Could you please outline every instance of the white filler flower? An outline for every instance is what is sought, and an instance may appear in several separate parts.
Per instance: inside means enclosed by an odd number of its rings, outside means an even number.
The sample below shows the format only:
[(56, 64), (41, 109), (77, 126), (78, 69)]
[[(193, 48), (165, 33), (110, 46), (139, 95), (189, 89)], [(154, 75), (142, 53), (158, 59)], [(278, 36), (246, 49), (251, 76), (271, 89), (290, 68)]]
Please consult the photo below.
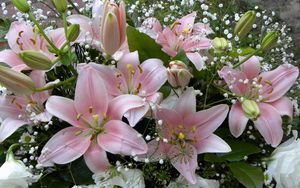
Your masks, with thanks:
[(268, 174), (272, 175), (273, 177), (276, 181), (276, 188), (293, 188), (300, 187), (300, 139), (292, 138), (287, 141), (276, 148), (272, 154), (271, 158), (271, 162), (268, 165)]
[(219, 188), (219, 182), (216, 180), (205, 179), (199, 176), (195, 177), (197, 178), (197, 183), (193, 185), (193, 184), (188, 183), (187, 181), (183, 176), (179, 176), (175, 182), (170, 182), (170, 183), (167, 188), (200, 188), (198, 187), (205, 188)]

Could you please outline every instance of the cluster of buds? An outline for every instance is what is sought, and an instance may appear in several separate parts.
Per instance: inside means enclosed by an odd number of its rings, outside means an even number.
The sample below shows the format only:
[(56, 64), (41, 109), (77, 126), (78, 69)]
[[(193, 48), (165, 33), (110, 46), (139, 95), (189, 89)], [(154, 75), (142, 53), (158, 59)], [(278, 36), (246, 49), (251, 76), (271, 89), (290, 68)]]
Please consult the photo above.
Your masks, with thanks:
[(169, 68), (167, 68), (168, 77), (168, 81), (171, 86), (174, 87), (183, 87), (187, 86), (190, 80), (193, 76), (190, 72), (187, 65), (180, 61), (176, 60), (169, 63)]

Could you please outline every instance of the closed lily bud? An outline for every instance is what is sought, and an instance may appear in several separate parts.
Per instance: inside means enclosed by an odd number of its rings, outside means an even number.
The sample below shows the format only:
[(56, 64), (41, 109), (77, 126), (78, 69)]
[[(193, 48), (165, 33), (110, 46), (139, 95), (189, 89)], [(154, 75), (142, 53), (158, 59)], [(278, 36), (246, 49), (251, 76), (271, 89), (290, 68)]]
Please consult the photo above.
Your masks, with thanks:
[(242, 108), (246, 116), (250, 119), (254, 121), (260, 116), (260, 111), (259, 107), (255, 101), (246, 99), (242, 103)]
[(65, 13), (67, 9), (67, 0), (52, 0), (54, 5), (55, 5), (56, 9), (61, 13)]
[(18, 94), (31, 95), (35, 90), (36, 89), (35, 84), (32, 80), (31, 78), (24, 74), (13, 70), (10, 68), (2, 66), (0, 66), (0, 83), (2, 84), (11, 91)]
[(225, 38), (221, 38), (217, 37), (213, 39), (212, 44), (214, 48), (217, 53), (220, 53), (224, 51), (228, 48), (228, 42)]
[(267, 51), (273, 48), (277, 45), (278, 37), (278, 33), (276, 31), (272, 31), (268, 33), (267, 34), (262, 41), (261, 45), (261, 49), (264, 51)]
[(68, 41), (72, 42), (76, 40), (78, 37), (80, 33), (80, 25), (78, 24), (73, 24), (68, 28), (67, 37)]
[(121, 2), (119, 6), (117, 4), (106, 1), (103, 10), (101, 29), (101, 40), (104, 51), (109, 55), (113, 55), (121, 46), (125, 40), (126, 34), (126, 20), (125, 5), (123, 1)]
[(27, 51), (23, 51), (19, 53), (20, 58), (21, 58), (28, 67), (39, 70), (48, 70), (52, 68), (53, 64), (51, 60), (46, 56), (42, 53), (37, 51), (29, 50)]
[(240, 37), (240, 38), (244, 37), (249, 33), (252, 28), (254, 23), (255, 23), (256, 19), (256, 15), (255, 11), (248, 11), (242, 16), (236, 25), (234, 29), (234, 34)]
[(20, 11), (24, 13), (28, 13), (30, 11), (30, 7), (28, 3), (27, 4), (27, 0), (11, 0), (12, 4)]
[(189, 71), (187, 65), (180, 61), (176, 60), (169, 63), (169, 68), (167, 68), (168, 77), (168, 81), (172, 87), (183, 87), (187, 86), (190, 80), (193, 76), (192, 75)]

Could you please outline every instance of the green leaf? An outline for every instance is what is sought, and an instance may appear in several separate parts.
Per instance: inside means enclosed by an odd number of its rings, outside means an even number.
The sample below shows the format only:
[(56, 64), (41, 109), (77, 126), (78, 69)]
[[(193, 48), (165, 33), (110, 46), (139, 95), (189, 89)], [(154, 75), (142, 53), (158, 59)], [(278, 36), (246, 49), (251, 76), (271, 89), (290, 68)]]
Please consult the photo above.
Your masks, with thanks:
[(176, 56), (172, 58), (172, 61), (177, 60), (184, 62), (187, 66), (188, 65), (190, 64), (190, 61), (186, 55), (185, 51), (182, 50), (178, 52)]
[(161, 50), (162, 47), (156, 43), (154, 39), (153, 39), (147, 35), (138, 31), (138, 30), (131, 26), (127, 26), (127, 37), (129, 48), (131, 52), (136, 51), (138, 51), (140, 61), (142, 62), (150, 58), (156, 58), (161, 59), (166, 65), (169, 61), (169, 56)]
[(255, 153), (258, 153), (262, 150), (256, 146), (252, 144), (240, 141), (232, 140), (226, 140), (226, 141), (230, 146), (232, 150), (230, 153), (222, 154), (221, 158), (225, 159), (229, 161), (239, 161), (243, 159), (244, 157)]
[(159, 93), (160, 91), (163, 95), (164, 100), (166, 98), (170, 95), (172, 89), (171, 86), (167, 85), (166, 86), (162, 86), (159, 91)]
[(204, 160), (207, 162), (216, 163), (220, 163), (225, 162), (225, 160), (221, 158), (214, 154), (208, 153), (204, 155)]
[(262, 169), (259, 167), (250, 166), (249, 164), (242, 162), (236, 162), (228, 165), (232, 172), (234, 177), (242, 184), (247, 188), (262, 188), (263, 186), (264, 177), (263, 174)]

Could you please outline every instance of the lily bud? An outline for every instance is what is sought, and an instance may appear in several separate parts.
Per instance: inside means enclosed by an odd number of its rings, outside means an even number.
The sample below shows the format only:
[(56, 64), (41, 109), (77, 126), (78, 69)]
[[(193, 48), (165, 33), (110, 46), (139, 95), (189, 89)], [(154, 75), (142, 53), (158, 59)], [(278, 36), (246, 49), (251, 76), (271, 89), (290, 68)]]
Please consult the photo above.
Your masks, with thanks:
[(125, 40), (126, 34), (126, 20), (125, 5), (123, 1), (121, 2), (119, 6), (117, 4), (106, 1), (103, 10), (101, 29), (101, 39), (104, 51), (109, 55), (113, 55), (121, 46)]
[(73, 24), (68, 28), (67, 37), (68, 41), (72, 42), (76, 40), (78, 37), (80, 33), (80, 25), (78, 24)]
[(8, 67), (0, 66), (0, 83), (1, 83), (7, 88), (13, 92), (15, 93), (27, 95), (31, 95), (35, 90), (36, 89), (35, 84), (30, 77), (22, 73), (20, 73), (9, 68)]
[(55, 5), (56, 9), (61, 13), (65, 13), (67, 9), (67, 0), (52, 0), (54, 5)]
[(252, 27), (256, 20), (256, 15), (255, 11), (248, 11), (242, 16), (236, 25), (234, 30), (234, 34), (240, 37), (240, 38), (244, 37), (249, 33), (252, 28)]
[(213, 39), (212, 44), (214, 48), (217, 53), (220, 53), (224, 51), (228, 48), (228, 42), (225, 38), (221, 38), (217, 37)]
[(27, 51), (23, 51), (19, 53), (20, 58), (21, 58), (28, 67), (39, 70), (48, 70), (52, 68), (53, 64), (51, 60), (46, 56), (42, 53), (41, 53), (37, 51), (29, 50)]
[(183, 87), (187, 86), (190, 80), (193, 76), (192, 75), (189, 71), (187, 66), (183, 62), (176, 60), (169, 63), (169, 68), (167, 68), (168, 77), (168, 81), (172, 87)]
[(278, 33), (276, 31), (272, 31), (268, 33), (267, 34), (262, 41), (261, 46), (261, 47), (263, 51), (267, 51), (273, 48), (277, 45), (278, 37)]
[(20, 11), (24, 13), (28, 13), (30, 11), (30, 7), (28, 3), (27, 4), (27, 0), (11, 0), (12, 4)]
[(255, 101), (246, 99), (242, 103), (242, 108), (246, 116), (250, 119), (255, 121), (260, 115), (260, 110), (256, 102)]

